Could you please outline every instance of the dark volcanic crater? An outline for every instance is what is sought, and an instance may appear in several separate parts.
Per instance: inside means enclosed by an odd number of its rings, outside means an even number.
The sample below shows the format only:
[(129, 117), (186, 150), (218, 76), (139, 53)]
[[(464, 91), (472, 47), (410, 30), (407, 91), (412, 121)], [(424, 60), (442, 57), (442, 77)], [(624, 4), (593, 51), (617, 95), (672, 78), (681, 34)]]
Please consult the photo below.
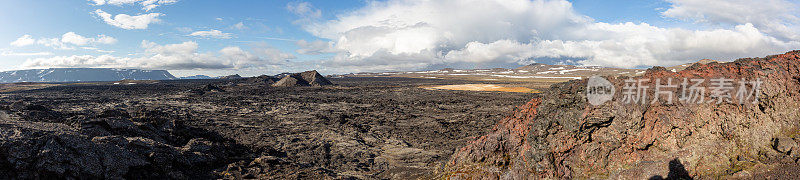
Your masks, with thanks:
[(240, 80), (189, 80), (163, 81), (154, 84), (90, 85), (72, 85), (0, 94), (0, 173), (13, 178), (170, 178), (179, 179), (202, 178), (356, 178), (360, 179), (429, 177), (449, 159), (454, 151), (475, 137), (488, 133), (492, 127), (517, 105), (521, 105), (537, 95), (526, 93), (424, 90), (418, 87), (424, 85), (470, 83), (476, 82), (434, 79), (381, 78), (338, 78), (329, 80), (336, 85), (316, 87), (272, 87), (267, 82)]

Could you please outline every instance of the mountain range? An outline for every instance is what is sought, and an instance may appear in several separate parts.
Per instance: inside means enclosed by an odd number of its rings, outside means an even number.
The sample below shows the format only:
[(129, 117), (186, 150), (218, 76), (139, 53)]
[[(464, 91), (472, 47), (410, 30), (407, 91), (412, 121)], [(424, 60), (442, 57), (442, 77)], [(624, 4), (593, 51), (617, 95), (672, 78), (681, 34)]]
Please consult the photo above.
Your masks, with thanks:
[(48, 69), (40, 69), (20, 70), (0, 72), (0, 83), (29, 82), (58, 82), (101, 81), (137, 80), (167, 80), (178, 79), (166, 70), (152, 70), (130, 69), (102, 68), (50, 68)]

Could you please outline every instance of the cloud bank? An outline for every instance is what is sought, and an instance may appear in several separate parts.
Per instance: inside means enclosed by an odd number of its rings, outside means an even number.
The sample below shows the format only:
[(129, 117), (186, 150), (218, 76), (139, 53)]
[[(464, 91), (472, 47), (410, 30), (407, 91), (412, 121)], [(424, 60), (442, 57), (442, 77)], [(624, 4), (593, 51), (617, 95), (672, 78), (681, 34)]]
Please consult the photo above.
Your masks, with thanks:
[[(563, 0), (448, 0), (436, 1), (414, 0), (396, 0), (392, 1), (369, 1), (366, 6), (355, 11), (337, 15), (336, 19), (305, 24), (302, 28), (316, 36), (331, 42), (297, 42), (301, 48), (298, 53), (311, 54), (322, 51), (337, 53), (333, 59), (323, 61), (324, 65), (344, 71), (382, 71), (420, 69), (458, 64), (524, 64), (551, 59), (569, 60), (579, 64), (629, 68), (658, 65), (674, 65), (709, 58), (720, 60), (780, 53), (800, 47), (795, 29), (797, 17), (790, 11), (771, 7), (745, 9), (741, 8), (699, 8), (710, 6), (728, 5), (738, 7), (752, 7), (757, 5), (723, 1), (716, 3), (709, 1), (669, 0), (673, 5), (662, 13), (669, 18), (684, 19), (718, 23), (713, 28), (698, 30), (659, 27), (644, 23), (611, 23), (599, 22), (575, 11), (570, 2)], [(289, 6), (296, 14), (308, 14), (314, 10), (300, 5)], [(784, 1), (773, 0), (785, 9), (794, 5)]]
[(756, 1), (750, 0), (666, 0), (672, 4), (670, 8), (662, 13), (664, 16), (686, 20), (692, 20), (699, 23), (722, 24), (745, 24), (750, 23), (763, 32), (771, 35), (783, 40), (800, 40), (800, 31), (798, 31), (800, 19), (798, 16), (799, 9), (798, 4), (783, 0), (760, 0)]
[(174, 44), (161, 45), (145, 40), (141, 42), (141, 48), (143, 48), (143, 55), (138, 57), (121, 57), (109, 55), (102, 55), (98, 56), (88, 55), (54, 56), (56, 57), (28, 59), (21, 66), (25, 68), (79, 67), (133, 68), (152, 69), (187, 70), (241, 69), (282, 64), (295, 57), (275, 49), (265, 48), (254, 49), (255, 53), (243, 50), (241, 48), (232, 46), (226, 47), (216, 52), (212, 52), (202, 53), (198, 52), (199, 46), (196, 42), (190, 41)]
[(96, 37), (85, 37), (74, 32), (67, 32), (59, 38), (41, 38), (37, 40), (33, 38), (33, 36), (27, 34), (20, 37), (16, 40), (10, 43), (11, 46), (20, 47), (32, 45), (37, 44), (58, 49), (66, 49), (68, 50), (75, 49), (75, 46), (80, 46), (84, 49), (89, 46), (102, 45), (114, 44), (118, 41), (115, 37), (108, 36), (101, 34)]

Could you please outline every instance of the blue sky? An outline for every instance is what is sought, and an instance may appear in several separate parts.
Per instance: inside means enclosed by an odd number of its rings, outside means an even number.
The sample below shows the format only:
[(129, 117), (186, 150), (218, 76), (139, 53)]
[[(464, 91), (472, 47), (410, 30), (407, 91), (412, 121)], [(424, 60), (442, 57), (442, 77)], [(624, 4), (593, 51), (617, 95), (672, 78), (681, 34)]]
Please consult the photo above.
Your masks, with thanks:
[(178, 76), (199, 74), (220, 75), (237, 73), (248, 76), (317, 69), (324, 73), (341, 73), (371, 71), (423, 70), (444, 67), (469, 68), (512, 67), (534, 62), (639, 68), (657, 65), (673, 65), (708, 58), (726, 61), (739, 57), (762, 56), (800, 48), (800, 37), (798, 31), (797, 2), (781, 0), (757, 1), (733, 0), (651, 0), (647, 1), (551, 0), (446, 0), (434, 1), (412, 0), (367, 1), (359, 0), (321, 1), (273, 1), (251, 0), (227, 1), (193, 0), (39, 0), (35, 1), (5, 0), (0, 7), (0, 70), (60, 67), (97, 67), (166, 69)]

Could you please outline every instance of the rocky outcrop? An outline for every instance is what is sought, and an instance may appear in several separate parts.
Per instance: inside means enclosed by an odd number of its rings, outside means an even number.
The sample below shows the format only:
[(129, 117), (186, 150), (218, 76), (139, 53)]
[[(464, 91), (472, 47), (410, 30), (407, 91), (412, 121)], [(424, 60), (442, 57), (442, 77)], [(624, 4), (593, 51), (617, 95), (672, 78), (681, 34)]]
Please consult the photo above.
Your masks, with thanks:
[(273, 86), (278, 87), (282, 87), (305, 86), (318, 86), (331, 85), (333, 84), (323, 76), (319, 74), (316, 70), (311, 70), (313, 71), (308, 71), (300, 73), (296, 73), (284, 76), (282, 79), (274, 83)]
[(311, 70), (313, 71), (307, 71), (300, 73), (301, 78), (310, 84), (308, 85), (317, 86), (331, 85), (333, 84), (315, 70)]
[[(675, 103), (668, 103), (666, 95), (654, 103), (626, 103), (622, 100), (626, 77), (606, 77), (618, 89), (612, 100), (597, 106), (589, 104), (586, 97), (586, 80), (576, 80), (554, 85), (540, 96), (517, 109), (515, 113), (497, 124), (492, 132), (476, 139), (455, 153), (445, 167), (439, 171), (441, 177), (488, 179), (566, 178), (613, 179), (654, 179), (687, 177), (696, 178), (741, 178), (764, 177), (764, 173), (781, 172), (767, 175), (774, 178), (791, 178), (799, 172), (800, 143), (800, 51), (793, 51), (785, 54), (758, 58), (739, 59), (734, 62), (722, 63), (695, 64), (682, 71), (674, 72), (661, 68), (653, 68), (637, 79), (662, 79), (662, 86), (670, 78), (674, 79), (673, 84), (680, 84), (679, 80), (695, 78), (706, 79), (700, 86), (707, 87), (715, 86), (707, 79), (724, 78), (736, 80), (735, 85), (743, 78), (747, 80), (759, 79), (764, 82), (760, 85), (757, 103), (738, 103), (741, 98), (733, 94), (729, 102), (686, 103), (673, 96)], [(652, 101), (654, 81), (641, 84), (650, 87), (648, 95)], [(703, 97), (707, 100), (714, 99), (710, 88)], [(682, 88), (675, 88), (676, 93), (681, 93)]]

